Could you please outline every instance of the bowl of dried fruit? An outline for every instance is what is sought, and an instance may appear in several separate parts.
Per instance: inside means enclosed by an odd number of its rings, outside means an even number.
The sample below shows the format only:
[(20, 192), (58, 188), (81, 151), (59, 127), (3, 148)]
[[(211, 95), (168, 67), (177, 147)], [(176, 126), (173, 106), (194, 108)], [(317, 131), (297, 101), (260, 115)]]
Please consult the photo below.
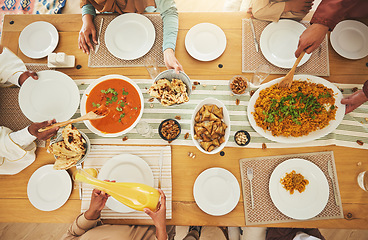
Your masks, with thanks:
[(236, 75), (238, 76), (234, 76), (229, 82), (229, 85), (230, 89), (234, 95), (242, 95), (246, 93), (248, 91), (249, 87), (249, 83), (247, 79), (248, 78), (242, 77), (244, 76)]
[(250, 143), (250, 139), (251, 139), (250, 135), (247, 131), (243, 130), (240, 130), (236, 132), (234, 136), (234, 141), (235, 141), (237, 145), (241, 146), (245, 146), (249, 144)]
[(163, 121), (162, 121), (160, 125), (159, 124), (158, 132), (160, 136), (163, 140), (170, 141), (172, 141), (178, 138), (181, 132), (181, 127), (179, 123), (179, 122), (174, 119), (167, 119)]

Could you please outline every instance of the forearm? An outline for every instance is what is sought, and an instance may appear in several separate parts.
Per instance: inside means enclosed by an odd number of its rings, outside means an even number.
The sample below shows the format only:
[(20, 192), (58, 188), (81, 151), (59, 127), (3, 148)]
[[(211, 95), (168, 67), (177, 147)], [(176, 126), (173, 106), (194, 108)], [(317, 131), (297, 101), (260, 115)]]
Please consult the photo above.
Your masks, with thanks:
[(36, 137), (30, 134), (28, 130), (28, 127), (25, 128), (16, 132), (13, 132), (9, 134), (9, 136), (12, 140), (12, 141), (18, 145), (23, 149), (28, 146), (35, 140), (36, 140)]
[(19, 86), (19, 82), (18, 81), (19, 77), (23, 72), (27, 70), (25, 65), (22, 60), (8, 49), (4, 48), (2, 53), (0, 55), (0, 83), (4, 83), (9, 82), (18, 86)]
[(85, 214), (80, 214), (73, 223), (68, 229), (67, 233), (61, 238), (64, 240), (68, 240), (75, 239), (82, 235), (89, 230), (97, 226), (97, 221), (98, 223), (99, 219), (92, 220), (88, 220), (85, 216)]
[(156, 0), (157, 10), (161, 15), (163, 22), (163, 51), (169, 48), (175, 50), (178, 31), (178, 25), (179, 23), (178, 18), (178, 14), (176, 6), (174, 1), (172, 0)]
[(166, 229), (166, 225), (162, 226), (156, 226), (156, 236), (157, 240), (167, 240), (168, 238), (168, 237)]

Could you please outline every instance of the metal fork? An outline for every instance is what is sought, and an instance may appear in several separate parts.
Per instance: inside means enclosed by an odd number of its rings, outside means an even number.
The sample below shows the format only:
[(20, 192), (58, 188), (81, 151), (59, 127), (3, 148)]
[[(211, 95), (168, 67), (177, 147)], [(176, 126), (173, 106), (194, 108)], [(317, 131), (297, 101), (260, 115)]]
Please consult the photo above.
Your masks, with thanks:
[(252, 185), (253, 173), (253, 169), (251, 168), (247, 168), (247, 177), (250, 183), (250, 187), (251, 201), (251, 205), (252, 209), (254, 209), (254, 205), (253, 194)]

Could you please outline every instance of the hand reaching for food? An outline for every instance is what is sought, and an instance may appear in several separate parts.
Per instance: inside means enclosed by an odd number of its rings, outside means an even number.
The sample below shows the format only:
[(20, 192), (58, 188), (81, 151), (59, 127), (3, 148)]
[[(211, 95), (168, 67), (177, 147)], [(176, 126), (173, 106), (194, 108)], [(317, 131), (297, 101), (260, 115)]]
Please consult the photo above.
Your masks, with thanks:
[(168, 69), (174, 69), (176, 73), (178, 73), (179, 75), (179, 71), (184, 71), (182, 66), (176, 58), (173, 49), (169, 48), (164, 51), (164, 61), (167, 68)]
[(96, 30), (95, 26), (93, 22), (93, 16), (89, 14), (85, 14), (82, 18), (83, 24), (81, 29), (79, 33), (78, 43), (79, 49), (82, 49), (84, 53), (85, 53), (89, 54), (90, 50), (94, 50), (93, 43), (92, 45), (91, 39), (92, 37), (92, 41), (96, 44), (97, 44), (97, 39)]

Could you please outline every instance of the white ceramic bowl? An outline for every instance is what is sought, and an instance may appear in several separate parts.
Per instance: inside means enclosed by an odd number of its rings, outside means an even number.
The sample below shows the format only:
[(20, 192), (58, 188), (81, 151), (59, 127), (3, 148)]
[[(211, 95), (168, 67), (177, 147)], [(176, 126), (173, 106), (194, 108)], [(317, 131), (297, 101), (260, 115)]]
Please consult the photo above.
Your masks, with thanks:
[(187, 93), (189, 97), (190, 95), (192, 90), (192, 86), (190, 78), (183, 72), (181, 70), (178, 75), (173, 68), (168, 70), (166, 70), (158, 74), (156, 78), (154, 79), (154, 83), (160, 79), (166, 79), (170, 81), (174, 78), (182, 80), (183, 82), (187, 87)]
[(141, 104), (141, 109), (139, 115), (133, 124), (128, 128), (120, 132), (114, 133), (105, 133), (97, 129), (91, 124), (89, 120), (84, 121), (85, 124), (89, 130), (96, 134), (100, 136), (107, 137), (115, 137), (120, 136), (127, 133), (135, 127), (136, 125), (140, 120), (143, 114), (144, 106), (144, 99), (141, 91), (139, 87), (134, 81), (127, 77), (122, 75), (118, 75), (112, 74), (114, 75), (108, 75), (101, 77), (97, 79), (89, 85), (85, 91), (82, 96), (80, 107), (80, 111), (82, 116), (86, 114), (86, 105), (87, 97), (88, 95), (95, 86), (104, 81), (112, 79), (121, 79), (131, 84), (137, 91), (139, 95)]
[[(191, 121), (191, 135), (195, 146), (202, 152), (208, 154), (216, 154), (222, 150), (224, 148), (228, 141), (230, 133), (230, 117), (227, 109), (225, 105), (220, 101), (214, 98), (207, 98), (198, 104), (194, 110)], [(215, 105), (223, 108), (223, 120), (224, 122), (227, 126), (224, 137), (225, 138), (225, 142), (221, 144), (221, 145), (210, 152), (205, 151), (201, 146), (199, 141), (194, 139), (194, 132), (195, 116), (200, 109), (203, 105)]]

